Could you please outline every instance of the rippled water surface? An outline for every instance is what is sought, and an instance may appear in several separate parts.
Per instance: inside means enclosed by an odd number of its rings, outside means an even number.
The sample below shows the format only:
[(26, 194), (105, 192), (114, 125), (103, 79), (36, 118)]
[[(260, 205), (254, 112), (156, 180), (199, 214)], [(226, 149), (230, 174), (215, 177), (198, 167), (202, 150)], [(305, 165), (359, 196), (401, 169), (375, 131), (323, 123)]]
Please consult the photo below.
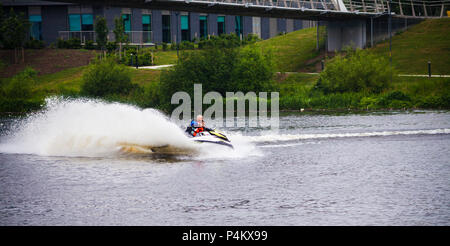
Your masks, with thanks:
[[(104, 150), (127, 135), (127, 131), (114, 132), (122, 126), (106, 127), (108, 136), (97, 136), (100, 130), (93, 131), (88, 135), (80, 129), (72, 132), (73, 126), (66, 129), (46, 116), (44, 123), (52, 126), (53, 136), (39, 121), (33, 121), (33, 130), (25, 129), (23, 121), (7, 118), (1, 119), (0, 156), (0, 225), (450, 225), (450, 113), (439, 111), (403, 112), (330, 115), (292, 114), (280, 115), (280, 132), (272, 132), (267, 129), (249, 128), (223, 129), (236, 146), (235, 150), (204, 149), (198, 155), (158, 156), (150, 154), (117, 154), (116, 149)], [(141, 129), (136, 126), (130, 126), (131, 137), (125, 141), (144, 141), (133, 129)]]

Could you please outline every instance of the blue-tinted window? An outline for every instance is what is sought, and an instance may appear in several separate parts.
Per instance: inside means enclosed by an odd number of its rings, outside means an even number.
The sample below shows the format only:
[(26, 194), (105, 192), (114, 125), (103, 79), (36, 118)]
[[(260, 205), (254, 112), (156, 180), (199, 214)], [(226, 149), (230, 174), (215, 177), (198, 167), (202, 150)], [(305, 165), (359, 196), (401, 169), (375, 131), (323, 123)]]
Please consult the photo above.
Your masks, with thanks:
[(241, 16), (235, 16), (235, 31), (236, 35), (238, 35), (241, 39), (243, 32), (243, 17)]
[(200, 27), (200, 38), (207, 38), (208, 33), (208, 29), (207, 16), (201, 16), (199, 17)]
[(181, 40), (184, 41), (190, 41), (189, 21), (189, 16), (187, 15), (182, 15), (180, 16), (181, 28)]
[(143, 33), (144, 44), (145, 43), (150, 43), (152, 38), (151, 33), (151, 15), (142, 15), (142, 19), (143, 31), (146, 33)]
[(122, 17), (123, 22), (124, 26), (125, 32), (130, 32), (131, 30), (131, 15), (129, 14), (123, 14)]
[(151, 31), (151, 15), (143, 15), (142, 17), (143, 31)]
[(93, 15), (91, 14), (82, 14), (81, 17), (82, 25), (81, 29), (83, 30), (81, 31), (93, 31)]
[(28, 17), (31, 25), (30, 28), (30, 34), (31, 38), (37, 40), (41, 40), (42, 38), (42, 17), (39, 15), (32, 15)]
[(224, 34), (225, 32), (225, 16), (219, 16), (217, 17), (218, 31), (218, 35)]
[(81, 31), (81, 16), (78, 14), (69, 14), (69, 31)]

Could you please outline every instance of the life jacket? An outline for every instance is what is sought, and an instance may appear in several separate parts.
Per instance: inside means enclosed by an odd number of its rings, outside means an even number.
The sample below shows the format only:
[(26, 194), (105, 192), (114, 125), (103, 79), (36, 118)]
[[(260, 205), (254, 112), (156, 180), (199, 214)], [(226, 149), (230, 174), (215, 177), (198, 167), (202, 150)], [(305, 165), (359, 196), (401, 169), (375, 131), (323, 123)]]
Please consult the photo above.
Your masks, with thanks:
[(204, 131), (204, 128), (203, 127), (200, 127), (196, 128), (192, 134), (194, 137), (199, 133)]

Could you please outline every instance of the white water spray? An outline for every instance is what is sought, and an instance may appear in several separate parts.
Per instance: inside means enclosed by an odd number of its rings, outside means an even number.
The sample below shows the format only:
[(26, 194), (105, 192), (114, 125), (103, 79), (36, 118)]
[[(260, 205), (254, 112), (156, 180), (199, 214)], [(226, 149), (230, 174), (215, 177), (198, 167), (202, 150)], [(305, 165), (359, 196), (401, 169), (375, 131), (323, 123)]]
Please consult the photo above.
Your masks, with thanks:
[(7, 138), (0, 146), (0, 152), (34, 154), (49, 156), (103, 156), (112, 154), (118, 150), (118, 146), (123, 143), (150, 146), (170, 145), (183, 148), (190, 146), (190, 142), (181, 129), (169, 121), (166, 116), (154, 109), (140, 109), (133, 106), (117, 103), (106, 103), (98, 100), (82, 99), (69, 100), (58, 98), (48, 98), (46, 102), (46, 108), (41, 112), (31, 115), (19, 123)]

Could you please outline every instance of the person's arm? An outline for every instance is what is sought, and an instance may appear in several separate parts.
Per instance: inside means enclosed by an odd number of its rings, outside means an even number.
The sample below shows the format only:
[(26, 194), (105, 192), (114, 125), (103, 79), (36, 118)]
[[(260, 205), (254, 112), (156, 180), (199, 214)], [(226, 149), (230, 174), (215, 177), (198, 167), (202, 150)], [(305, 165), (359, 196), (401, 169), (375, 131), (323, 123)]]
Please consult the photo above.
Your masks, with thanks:
[(192, 136), (192, 134), (193, 128), (190, 126), (187, 127), (185, 132)]

